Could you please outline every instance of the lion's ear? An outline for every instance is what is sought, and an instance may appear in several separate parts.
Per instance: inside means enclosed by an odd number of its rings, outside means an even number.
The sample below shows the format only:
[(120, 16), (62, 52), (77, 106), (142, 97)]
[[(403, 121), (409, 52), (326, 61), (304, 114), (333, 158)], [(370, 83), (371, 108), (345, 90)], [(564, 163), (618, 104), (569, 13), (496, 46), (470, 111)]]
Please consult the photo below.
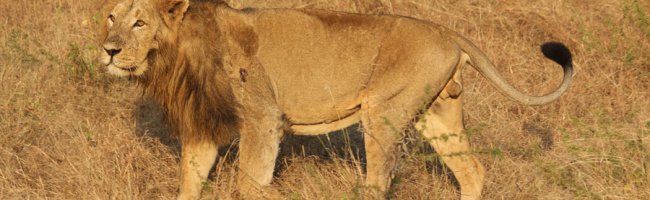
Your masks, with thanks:
[(159, 3), (160, 1), (159, 7), (163, 13), (166, 19), (165, 20), (169, 22), (174, 23), (178, 22), (180, 20), (187, 10), (189, 6), (189, 0), (160, 0)]

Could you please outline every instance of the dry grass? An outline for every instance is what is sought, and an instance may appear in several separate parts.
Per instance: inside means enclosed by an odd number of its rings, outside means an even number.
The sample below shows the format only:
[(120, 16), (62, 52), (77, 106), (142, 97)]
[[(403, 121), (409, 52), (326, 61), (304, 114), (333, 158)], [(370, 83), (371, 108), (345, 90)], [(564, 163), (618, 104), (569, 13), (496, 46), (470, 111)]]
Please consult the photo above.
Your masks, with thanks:
[[(473, 70), (464, 70), (467, 96), (465, 120), (472, 133), (473, 148), (487, 152), (478, 154), (488, 170), (484, 199), (650, 199), (650, 2), (638, 0), (498, 1), (446, 0), (433, 2), (422, 0), (403, 2), (399, 0), (355, 1), (272, 1), (246, 0), (231, 3), (239, 7), (311, 7), (365, 13), (386, 13), (410, 16), (443, 24), (469, 37), (489, 55), (512, 83), (529, 94), (542, 94), (551, 90), (560, 82), (561, 69), (540, 56), (537, 46), (544, 41), (553, 40), (566, 42), (574, 51), (576, 66), (575, 82), (569, 93), (556, 103), (538, 107), (525, 107), (506, 99)], [(174, 139), (168, 138), (157, 107), (143, 99), (139, 88), (126, 80), (109, 77), (95, 62), (98, 21), (104, 20), (99, 11), (103, 0), (76, 1), (72, 0), (40, 1), (20, 1), (0, 4), (0, 199), (169, 199), (175, 197), (178, 174), (178, 147)], [(283, 156), (279, 162), (280, 169), (274, 184), (287, 199), (356, 199), (362, 179), (357, 134), (338, 134), (315, 138), (289, 137), (283, 147)], [(396, 199), (454, 199), (457, 191), (452, 180), (416, 137), (407, 137), (392, 195)], [(236, 163), (223, 158), (205, 192), (210, 196), (229, 197), (233, 191), (233, 177)]]

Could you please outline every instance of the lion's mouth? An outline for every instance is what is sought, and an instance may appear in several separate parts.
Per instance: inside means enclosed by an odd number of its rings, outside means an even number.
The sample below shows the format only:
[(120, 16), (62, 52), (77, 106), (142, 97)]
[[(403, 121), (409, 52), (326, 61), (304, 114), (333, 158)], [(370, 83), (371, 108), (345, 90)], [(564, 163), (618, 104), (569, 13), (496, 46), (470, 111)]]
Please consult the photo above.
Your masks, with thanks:
[(109, 62), (106, 66), (108, 68), (108, 72), (115, 75), (120, 76), (137, 76), (142, 75), (147, 66), (146, 62), (147, 60), (146, 58), (145, 60), (139, 63), (129, 62), (121, 62), (113, 61)]
[(137, 66), (135, 66), (121, 67), (115, 66), (116, 68), (124, 71), (133, 72), (136, 70)]
[(133, 72), (139, 67), (135, 65), (124, 66), (120, 66), (118, 65), (114, 62), (110, 62), (110, 63), (106, 65), (107, 67), (111, 68), (111, 67), (122, 71)]
[(137, 74), (138, 72), (138, 66), (134, 65), (128, 65), (120, 66), (115, 64), (117, 63), (111, 63), (107, 65), (108, 72), (111, 74), (113, 74), (119, 76), (132, 76)]

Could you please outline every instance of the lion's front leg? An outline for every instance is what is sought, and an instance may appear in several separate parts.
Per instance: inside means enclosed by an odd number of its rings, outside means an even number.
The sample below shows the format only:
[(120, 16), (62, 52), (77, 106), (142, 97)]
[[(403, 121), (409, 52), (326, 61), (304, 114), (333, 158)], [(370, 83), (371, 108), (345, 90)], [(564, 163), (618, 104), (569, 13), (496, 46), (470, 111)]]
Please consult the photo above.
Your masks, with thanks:
[(182, 142), (181, 169), (181, 180), (180, 193), (178, 197), (179, 200), (192, 199), (199, 199), (203, 186), (216, 159), (218, 152), (218, 147), (213, 142), (207, 141), (198, 141), (196, 142)]
[(244, 199), (253, 199), (268, 198), (273, 195), (272, 190), (263, 187), (270, 185), (277, 156), (279, 152), (279, 146), (283, 133), (281, 115), (277, 112), (254, 112), (258, 114), (244, 115), (240, 135), (239, 150), (238, 154), (239, 160), (239, 171), (237, 176), (239, 191)]

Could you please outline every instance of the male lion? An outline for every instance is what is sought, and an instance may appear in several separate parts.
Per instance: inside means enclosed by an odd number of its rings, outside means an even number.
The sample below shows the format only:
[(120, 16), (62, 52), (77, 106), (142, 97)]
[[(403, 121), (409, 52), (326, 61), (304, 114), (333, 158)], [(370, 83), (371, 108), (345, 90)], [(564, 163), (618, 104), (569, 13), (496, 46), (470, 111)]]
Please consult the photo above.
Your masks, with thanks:
[(571, 81), (572, 62), (569, 50), (561, 43), (548, 43), (542, 46), (543, 54), (564, 67), (564, 80), (556, 91), (541, 97), (527, 96), (516, 90), (499, 75), (484, 53), (462, 36), (436, 24), (404, 17), (381, 15), (364, 15), (318, 10), (267, 9), (234, 9), (222, 2), (178, 0), (121, 0), (108, 17), (108, 32), (103, 44), (104, 52), (101, 59), (110, 73), (137, 78), (146, 92), (164, 107), (167, 119), (182, 143), (180, 199), (195, 199), (200, 196), (201, 186), (215, 160), (218, 146), (231, 141), (231, 136), (240, 133), (238, 191), (245, 196), (264, 195), (263, 186), (270, 185), (280, 141), (285, 131), (301, 134), (319, 134), (337, 130), (358, 122), (363, 125), (367, 161), (366, 194), (382, 194), (390, 186), (391, 172), (396, 161), (396, 144), (400, 135), (393, 130), (401, 130), (416, 118), (416, 126), (440, 155), (447, 155), (442, 158), (460, 183), (461, 199), (479, 199), (483, 185), (484, 169), (470, 152), (467, 137), (458, 137), (443, 141), (435, 139), (451, 135), (461, 135), (463, 131), (461, 103), (462, 99), (461, 69), (466, 63), (474, 67), (508, 97), (527, 105), (540, 105), (556, 100), (567, 90)]

